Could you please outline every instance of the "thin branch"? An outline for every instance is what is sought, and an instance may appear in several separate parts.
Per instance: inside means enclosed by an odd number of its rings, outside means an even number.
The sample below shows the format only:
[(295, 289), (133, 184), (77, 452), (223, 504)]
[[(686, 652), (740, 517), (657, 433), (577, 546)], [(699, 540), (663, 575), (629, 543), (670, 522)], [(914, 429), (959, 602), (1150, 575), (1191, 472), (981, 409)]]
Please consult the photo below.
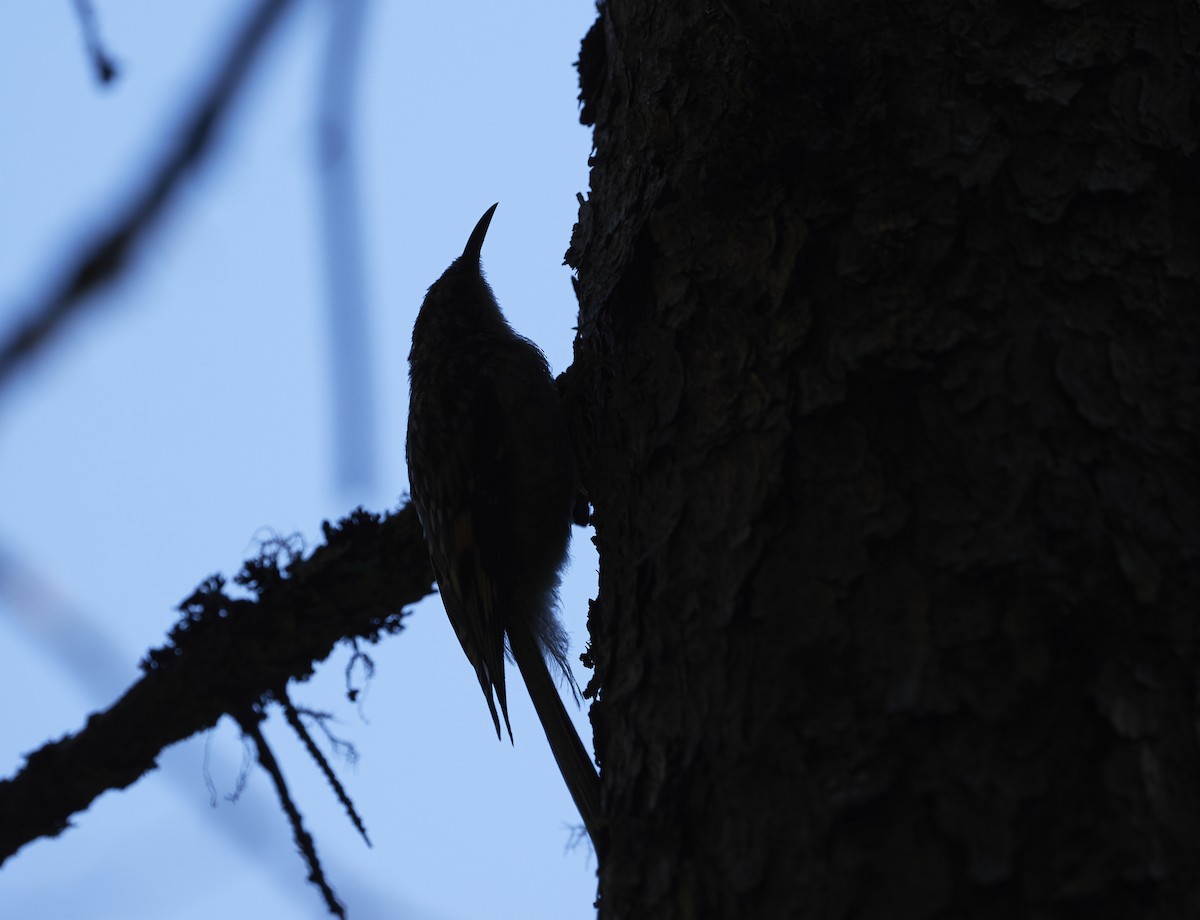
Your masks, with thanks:
[(86, 50), (97, 80), (102, 85), (111, 84), (118, 75), (119, 69), (115, 61), (106, 49), (100, 36), (98, 22), (94, 8), (90, 0), (74, 0), (74, 4), (80, 24)]
[(338, 900), (325, 875), (317, 855), (313, 839), (304, 827), (302, 817), (291, 796), (279, 765), (264, 737), (259, 726), (263, 717), (261, 711), (257, 709), (236, 717), (243, 731), (252, 741), (256, 749), (259, 763), (272, 779), (281, 805), (288, 818), (296, 844), (309, 868), (308, 879), (319, 888), (331, 913), (344, 920), (346, 916), (344, 907)]
[(11, 381), (17, 369), (45, 346), (87, 299), (118, 276), (139, 243), (165, 211), (185, 175), (201, 161), (210, 148), (210, 142), (223, 121), (267, 39), (293, 0), (263, 0), (248, 18), (217, 69), (216, 76), (180, 129), (176, 131), (163, 159), (144, 186), (109, 226), (77, 257), (55, 275), (62, 280), (42, 301), (33, 305), (11, 333), (0, 341), (0, 389)]
[[(352, 642), (353, 653), (345, 668), (345, 678), (347, 697), (349, 701), (357, 704), (360, 717), (363, 721), (367, 721), (363, 708), (365, 693), (374, 677), (375, 667), (373, 659), (359, 648), (357, 642)], [(361, 689), (354, 686), (353, 681), (355, 665), (361, 665), (363, 673), (363, 684)]]
[(358, 764), (359, 754), (354, 744), (339, 737), (329, 728), (329, 723), (337, 721), (334, 715), (329, 712), (320, 711), (305, 707), (296, 707), (296, 711), (302, 719), (311, 721), (320, 729), (332, 751), (350, 765)]
[(327, 39), (321, 77), (317, 130), (319, 197), (321, 212), (318, 224), (323, 230), (327, 285), (327, 309), (332, 370), (335, 470), (338, 484), (344, 488), (367, 487), (375, 480), (376, 449), (374, 387), (364, 278), (362, 230), (356, 162), (353, 149), (357, 82), (366, 15), (367, 0), (340, 0), (326, 5), (333, 19)]
[(303, 743), (307, 751), (324, 775), (354, 826), (363, 838), (368, 847), (372, 846), (371, 842), (362, 819), (340, 780), (304, 725), (298, 712), (284, 691), (278, 691), (274, 694), (283, 707), (287, 722)]
[(272, 691), (292, 680), (306, 680), (340, 640), (360, 637), (372, 642), (401, 628), (402, 609), (429, 593), (433, 581), (427, 553), (416, 513), (409, 507), (382, 517), (359, 510), (335, 525), (324, 524), (324, 542), (307, 557), (279, 567), (277, 546), (248, 561), (235, 581), (255, 597), (231, 599), (219, 577), (208, 578), (181, 606), (184, 614), (164, 646), (149, 653), (142, 665), (144, 674), (109, 710), (91, 715), (83, 729), (28, 754), (24, 767), (12, 779), (0, 781), (0, 864), (33, 839), (62, 833), (72, 815), (84, 810), (105, 790), (126, 788), (151, 769), (163, 748), (215, 725), (222, 714), (238, 714), (273, 699)]
[[(116, 650), (97, 617), (66, 600), (49, 580), (0, 541), (0, 618), (27, 635), (70, 678), (88, 689), (92, 698), (108, 698), (125, 685), (126, 656)], [(239, 801), (253, 763), (250, 741), (243, 736), (242, 754), (231, 791), (219, 792), (212, 768), (224, 758), (212, 750), (213, 731), (205, 732), (202, 777), (209, 794), (209, 808), (192, 795), (196, 782), (195, 771), (178, 760), (163, 765), (163, 778), (173, 787), (184, 792), (189, 806), (234, 849), (268, 875), (287, 886), (294, 878), (294, 868), (287, 855), (262, 848), (256, 841), (256, 830), (267, 821), (270, 805), (258, 801), (242, 802), (236, 810), (214, 811), (220, 800)], [(352, 744), (336, 736), (329, 726), (334, 717), (300, 708), (301, 717), (314, 720), (337, 755), (354, 764), (357, 754)], [(269, 529), (258, 542), (265, 547), (281, 538)], [(281, 541), (287, 550), (304, 551), (299, 541), (294, 539)], [(357, 899), (379, 895), (368, 894), (363, 882), (358, 885)], [(353, 639), (354, 654), (362, 654)]]

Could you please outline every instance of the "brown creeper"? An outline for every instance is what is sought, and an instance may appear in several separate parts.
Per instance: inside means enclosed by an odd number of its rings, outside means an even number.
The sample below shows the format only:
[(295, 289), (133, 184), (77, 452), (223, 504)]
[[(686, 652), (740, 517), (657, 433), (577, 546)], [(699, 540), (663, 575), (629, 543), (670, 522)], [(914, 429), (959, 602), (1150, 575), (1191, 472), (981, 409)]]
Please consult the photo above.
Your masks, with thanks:
[(598, 845), (599, 783), (592, 761), (574, 729), (547, 666), (548, 657), (575, 688), (567, 660), (567, 638), (555, 614), (560, 569), (565, 561), (576, 489), (576, 473), (561, 403), (546, 361), (537, 347), (511, 329), (481, 271), (480, 251), (496, 205), (491, 206), (478, 222), (463, 252), (428, 290), (414, 325), (410, 362), (411, 393), (406, 451), (412, 500), (421, 520), (446, 612), (486, 697), (498, 736), (502, 738), (496, 700), (511, 740), (504, 669), (505, 645), (522, 674), (555, 758), (592, 839)]

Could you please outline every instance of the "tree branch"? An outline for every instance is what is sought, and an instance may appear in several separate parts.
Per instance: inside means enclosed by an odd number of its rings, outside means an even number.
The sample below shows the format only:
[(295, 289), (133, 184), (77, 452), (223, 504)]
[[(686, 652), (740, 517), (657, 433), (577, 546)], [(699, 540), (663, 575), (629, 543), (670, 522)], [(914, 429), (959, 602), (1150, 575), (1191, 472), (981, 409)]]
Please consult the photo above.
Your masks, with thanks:
[(73, 0), (83, 36), (86, 51), (97, 80), (102, 85), (107, 85), (114, 81), (118, 74), (117, 64), (105, 47), (100, 37), (99, 28), (95, 11), (90, 0)]
[(357, 161), (354, 154), (355, 132), (355, 105), (365, 29), (367, 0), (342, 0), (327, 7), (332, 18), (322, 65), (316, 129), (320, 217), (326, 273), (326, 294), (333, 393), (334, 465), (338, 485), (348, 489), (372, 486), (376, 475), (375, 393), (364, 264), (363, 225), (360, 203)]
[(159, 753), (169, 745), (214, 726), (223, 714), (237, 715), (269, 701), (290, 680), (306, 680), (340, 640), (362, 638), (372, 642), (401, 628), (402, 609), (429, 593), (433, 579), (416, 511), (408, 507), (382, 517), (358, 510), (335, 525), (323, 524), (325, 542), (304, 559), (283, 541), (273, 541), (245, 566), (234, 582), (250, 591), (252, 598), (230, 598), (220, 577), (209, 578), (180, 606), (184, 614), (164, 646), (149, 653), (142, 665), (144, 675), (109, 710), (91, 715), (82, 731), (47, 744), (27, 757), (25, 766), (13, 778), (0, 782), (0, 865), (29, 841), (64, 831), (71, 815), (86, 809), (104, 790), (126, 788), (154, 767)]
[[(277, 692), (288, 724), (303, 744), (311, 759), (315, 762), (346, 812), (348, 817), (368, 847), (372, 846), (365, 824), (362, 818), (341, 781), (305, 726), (299, 712), (284, 691)], [(324, 714), (319, 714), (315, 716), (328, 737), (333, 737), (320, 720), (328, 716)]]
[(239, 719), (239, 724), (246, 736), (250, 738), (256, 750), (259, 763), (271, 778), (282, 808), (288, 819), (296, 845), (310, 871), (307, 879), (319, 889), (331, 914), (345, 920), (346, 915), (344, 906), (340, 903), (327, 878), (316, 851), (315, 842), (304, 826), (302, 817), (291, 795), (279, 765), (259, 726), (264, 716), (260, 709), (243, 714)]
[(18, 367), (48, 343), (56, 331), (91, 295), (115, 278), (131, 256), (135, 247), (165, 209), (185, 174), (207, 154), (215, 130), (221, 124), (264, 44), (292, 0), (264, 0), (248, 18), (216, 71), (216, 77), (168, 146), (167, 153), (144, 187), (85, 251), (56, 275), (61, 280), (40, 303), (34, 304), (12, 332), (0, 341), (0, 388), (10, 381)]

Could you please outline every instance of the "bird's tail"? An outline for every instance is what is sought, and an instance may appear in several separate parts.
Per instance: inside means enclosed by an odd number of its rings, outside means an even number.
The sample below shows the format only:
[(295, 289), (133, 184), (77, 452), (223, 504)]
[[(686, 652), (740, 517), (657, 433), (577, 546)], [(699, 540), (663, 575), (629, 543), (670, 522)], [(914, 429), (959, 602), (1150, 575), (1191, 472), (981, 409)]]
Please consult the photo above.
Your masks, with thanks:
[(523, 678), (550, 745), (554, 757), (595, 847), (600, 850), (602, 842), (600, 836), (601, 821), (599, 779), (590, 756), (577, 733), (550, 674), (543, 652), (527, 629), (509, 629), (509, 648)]

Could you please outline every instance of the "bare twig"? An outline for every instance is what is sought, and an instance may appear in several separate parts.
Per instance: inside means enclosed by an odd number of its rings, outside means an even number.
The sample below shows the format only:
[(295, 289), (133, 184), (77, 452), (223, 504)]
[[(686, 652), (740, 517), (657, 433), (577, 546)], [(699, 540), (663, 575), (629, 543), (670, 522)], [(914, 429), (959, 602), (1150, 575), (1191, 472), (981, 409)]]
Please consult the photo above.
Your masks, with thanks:
[(370, 848), (371, 843), (363, 821), (343, 785), (334, 772), (327, 759), (317, 746), (301, 719), (299, 714), (284, 690), (274, 693), (282, 706), (289, 725), (301, 740), (309, 754), (319, 767), (353, 824)]
[(334, 19), (328, 34), (321, 79), (316, 137), (319, 159), (320, 226), (323, 230), (327, 285), (327, 308), (333, 387), (334, 461), (338, 484), (344, 488), (367, 487), (375, 478), (376, 449), (373, 376), (364, 280), (362, 230), (356, 162), (353, 153), (353, 117), (357, 94), (356, 88), (367, 0), (340, 0), (327, 6)]
[(320, 729), (334, 753), (351, 765), (357, 764), (359, 757), (357, 749), (354, 744), (334, 734), (328, 724), (337, 720), (332, 713), (315, 710), (305, 707), (296, 707), (296, 711), (302, 719), (311, 721)]
[(118, 74), (118, 66), (106, 49), (100, 37), (98, 23), (94, 8), (90, 0), (74, 0), (74, 4), (80, 24), (86, 50), (97, 80), (102, 85), (112, 84)]
[(296, 844), (309, 868), (308, 879), (319, 888), (331, 913), (342, 918), (346, 916), (344, 907), (338, 900), (325, 875), (316, 852), (314, 841), (303, 825), (302, 817), (291, 796), (281, 770), (259, 727), (263, 717), (260, 709), (236, 717), (243, 731), (252, 741), (256, 749), (259, 763), (272, 779), (281, 805), (288, 818)]
[(217, 68), (215, 77), (178, 131), (158, 167), (152, 170), (148, 182), (95, 240), (55, 276), (61, 279), (43, 300), (33, 305), (11, 333), (0, 341), (0, 388), (9, 382), (20, 365), (46, 346), (62, 325), (88, 298), (120, 274), (138, 244), (166, 209), (183, 176), (201, 161), (209, 149), (212, 138), (228, 112), (267, 39), (293, 0), (263, 0), (248, 18)]

